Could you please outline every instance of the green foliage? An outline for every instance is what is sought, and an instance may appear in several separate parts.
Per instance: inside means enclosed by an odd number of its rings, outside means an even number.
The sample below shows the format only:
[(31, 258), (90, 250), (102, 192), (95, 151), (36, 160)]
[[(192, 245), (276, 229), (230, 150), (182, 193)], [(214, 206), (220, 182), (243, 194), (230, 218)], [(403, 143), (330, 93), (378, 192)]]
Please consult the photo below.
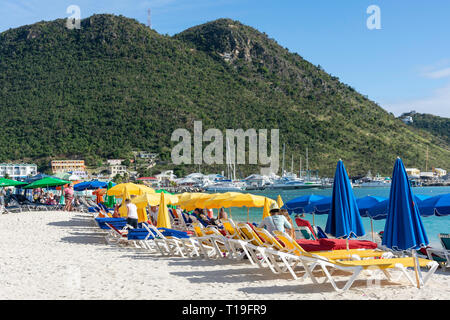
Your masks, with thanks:
[(424, 114), (413, 112), (409, 112), (401, 115), (401, 117), (407, 116), (411, 116), (413, 120), (411, 126), (428, 131), (428, 132), (441, 138), (449, 144), (450, 144), (450, 118), (441, 117), (429, 114)]
[[(63, 19), (11, 29), (0, 34), (0, 112), (3, 124), (0, 128), (0, 161), (57, 157), (85, 158), (88, 165), (96, 165), (105, 158), (128, 159), (132, 150), (147, 150), (159, 153), (163, 164), (148, 171), (147, 175), (163, 167), (170, 167), (171, 133), (178, 128), (185, 128), (192, 132), (194, 120), (203, 120), (203, 131), (209, 128), (228, 129), (280, 129), (280, 144), (286, 143), (286, 160), (294, 153), (295, 167), (308, 146), (310, 169), (321, 169), (321, 174), (331, 175), (339, 158), (343, 159), (351, 175), (369, 171), (390, 174), (396, 156), (401, 156), (408, 166), (417, 166), (425, 162), (425, 147), (430, 147), (430, 163), (445, 168), (449, 167), (449, 143), (421, 129), (410, 128), (374, 103), (323, 70), (277, 44), (266, 35), (232, 20), (222, 19), (191, 28), (173, 37), (161, 35), (132, 19), (110, 15), (95, 15), (81, 21), (81, 30), (68, 30)], [(253, 166), (242, 166), (244, 174), (257, 169)], [(198, 170), (195, 166), (185, 166), (185, 173)], [(210, 166), (210, 170), (224, 171), (225, 166)]]

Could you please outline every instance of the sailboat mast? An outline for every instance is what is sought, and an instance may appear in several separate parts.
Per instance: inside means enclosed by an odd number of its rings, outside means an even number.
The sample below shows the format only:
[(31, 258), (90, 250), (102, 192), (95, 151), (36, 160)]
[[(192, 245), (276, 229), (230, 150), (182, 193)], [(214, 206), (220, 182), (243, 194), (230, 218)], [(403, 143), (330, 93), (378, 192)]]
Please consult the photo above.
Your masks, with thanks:
[(285, 166), (285, 144), (283, 144), (283, 156), (282, 167), (282, 171), (281, 176), (285, 175), (284, 174)]
[(308, 151), (308, 147), (306, 147), (306, 172), (308, 180), (309, 180), (309, 166)]
[(291, 155), (291, 173), (293, 173), (293, 155)]
[(300, 156), (299, 175), (301, 179), (302, 176), (302, 157)]

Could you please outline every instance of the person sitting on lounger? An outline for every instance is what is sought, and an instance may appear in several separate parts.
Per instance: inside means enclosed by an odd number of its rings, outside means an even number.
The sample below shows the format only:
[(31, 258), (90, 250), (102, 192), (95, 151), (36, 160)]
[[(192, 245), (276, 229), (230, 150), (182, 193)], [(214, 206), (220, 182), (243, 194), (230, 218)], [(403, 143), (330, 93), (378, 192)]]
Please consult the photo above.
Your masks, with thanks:
[(279, 209), (277, 204), (276, 203), (271, 206), (270, 212), (270, 216), (265, 218), (258, 226), (259, 228), (263, 228), (264, 226), (271, 234), (275, 230), (281, 231), (282, 232), (286, 232), (287, 228), (289, 234), (293, 228), (293, 227), (289, 222), (283, 214), (282, 216), (280, 209)]

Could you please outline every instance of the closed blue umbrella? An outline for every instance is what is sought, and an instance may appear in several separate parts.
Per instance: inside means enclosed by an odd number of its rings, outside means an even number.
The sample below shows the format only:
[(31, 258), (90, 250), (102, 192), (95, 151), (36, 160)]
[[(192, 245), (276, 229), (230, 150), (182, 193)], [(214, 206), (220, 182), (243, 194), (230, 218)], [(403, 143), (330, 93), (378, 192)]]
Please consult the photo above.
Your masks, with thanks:
[(328, 216), (325, 232), (331, 234), (337, 238), (342, 237), (361, 236), (365, 234), (365, 232), (355, 197), (344, 165), (341, 159), (337, 164), (336, 170), (334, 178), (332, 200), (331, 210)]
[(431, 197), (419, 203), (419, 211), (422, 216), (430, 216), (434, 215), (439, 216), (443, 216), (450, 215), (450, 193), (444, 194)]
[(429, 242), (423, 225), (421, 219), (418, 206), (413, 195), (410, 185), (403, 163), (398, 157), (394, 166), (390, 191), (390, 196), (388, 202), (388, 212), (382, 242), (383, 245), (394, 250), (404, 250), (417, 249), (421, 247), (425, 247)]

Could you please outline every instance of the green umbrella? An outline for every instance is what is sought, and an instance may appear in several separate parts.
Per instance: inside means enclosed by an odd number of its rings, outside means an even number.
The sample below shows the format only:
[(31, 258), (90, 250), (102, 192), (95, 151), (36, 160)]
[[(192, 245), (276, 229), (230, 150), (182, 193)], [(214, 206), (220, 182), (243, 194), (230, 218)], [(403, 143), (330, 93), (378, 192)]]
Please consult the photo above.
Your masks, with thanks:
[(159, 193), (164, 192), (166, 194), (173, 195), (173, 193), (171, 193), (163, 189), (159, 189), (155, 191), (155, 193)]
[(68, 181), (52, 177), (47, 177), (33, 182), (29, 184), (22, 188), (26, 189), (45, 188), (57, 186), (60, 186), (71, 183), (71, 181)]
[(26, 182), (22, 182), (14, 180), (4, 178), (0, 178), (0, 187), (23, 186), (28, 184)]

